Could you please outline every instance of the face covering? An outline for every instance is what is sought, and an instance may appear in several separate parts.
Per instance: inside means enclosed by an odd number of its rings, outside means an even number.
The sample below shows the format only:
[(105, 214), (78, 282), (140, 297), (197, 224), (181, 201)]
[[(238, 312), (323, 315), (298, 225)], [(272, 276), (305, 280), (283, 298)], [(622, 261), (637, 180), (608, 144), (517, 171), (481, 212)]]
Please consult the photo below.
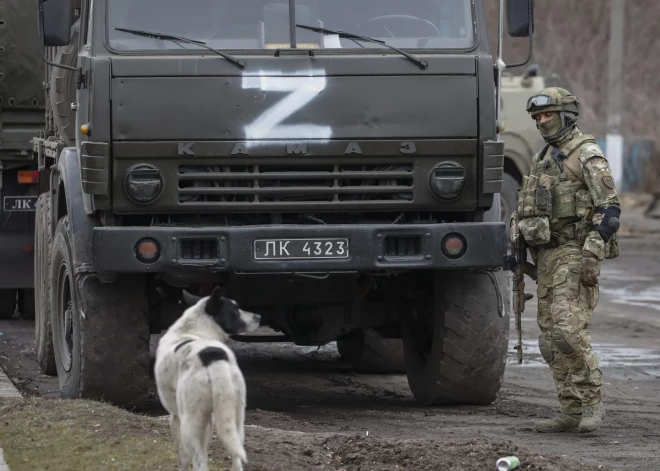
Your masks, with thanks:
[(538, 124), (538, 128), (542, 136), (547, 140), (558, 134), (562, 130), (561, 118), (557, 112), (551, 120)]

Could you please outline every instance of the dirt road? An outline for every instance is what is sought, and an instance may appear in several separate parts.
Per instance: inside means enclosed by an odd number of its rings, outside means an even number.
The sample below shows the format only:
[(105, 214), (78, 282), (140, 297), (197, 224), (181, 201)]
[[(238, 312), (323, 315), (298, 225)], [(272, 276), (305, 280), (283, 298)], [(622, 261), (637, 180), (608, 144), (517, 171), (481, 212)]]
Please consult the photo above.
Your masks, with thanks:
[[(660, 307), (660, 238), (625, 238), (622, 242), (622, 257), (604, 264), (600, 301), (592, 322), (591, 333), (606, 381), (604, 392), (608, 414), (603, 427), (596, 433), (589, 435), (568, 434), (542, 435), (533, 431), (531, 424), (536, 418), (551, 416), (556, 404), (550, 372), (540, 357), (537, 344), (538, 331), (534, 302), (529, 302), (523, 323), (525, 345), (523, 365), (518, 365), (512, 349), (500, 396), (492, 406), (427, 408), (414, 403), (404, 375), (359, 375), (339, 361), (334, 344), (320, 348), (298, 347), (287, 344), (233, 344), (248, 384), (248, 425), (277, 429), (270, 434), (258, 433), (260, 441), (266, 436), (279, 437), (274, 441), (252, 444), (257, 463), (285, 463), (288, 455), (290, 466), (281, 469), (322, 469), (304, 457), (319, 454), (306, 448), (323, 437), (324, 448), (353, 457), (360, 462), (354, 466), (323, 464), (324, 469), (439, 469), (427, 462), (415, 465), (392, 458), (387, 466), (382, 461), (390, 450), (416, 455), (436, 445), (459, 444), (470, 441), (487, 448), (493, 453), (506, 451), (500, 445), (503, 441), (513, 442), (544, 457), (552, 457), (558, 467), (535, 467), (526, 469), (599, 469), (630, 469), (648, 471), (660, 469)], [(32, 346), (32, 325), (23, 321), (0, 321), (0, 365), (24, 393), (57, 397), (57, 379), (42, 376), (37, 369)], [(365, 437), (352, 441), (337, 434)], [(470, 447), (458, 447), (461, 453), (470, 453)], [(570, 463), (571, 459), (583, 462), (584, 467)], [(453, 469), (480, 469), (467, 466)]]

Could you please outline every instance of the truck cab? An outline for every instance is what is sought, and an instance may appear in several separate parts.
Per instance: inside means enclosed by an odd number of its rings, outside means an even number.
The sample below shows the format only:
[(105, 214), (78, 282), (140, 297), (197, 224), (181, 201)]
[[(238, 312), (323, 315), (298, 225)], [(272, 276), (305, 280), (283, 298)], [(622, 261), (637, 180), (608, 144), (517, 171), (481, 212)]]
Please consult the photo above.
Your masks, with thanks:
[[(37, 250), (50, 261), (48, 284), (49, 307), (38, 314), (52, 325), (53, 354), (63, 397), (103, 397), (120, 404), (142, 403), (147, 395), (149, 335), (161, 332), (182, 312), (181, 289), (204, 295), (219, 283), (240, 305), (262, 315), (262, 323), (296, 345), (323, 345), (336, 340), (352, 347), (341, 350), (357, 363), (364, 358), (366, 331), (402, 344), (401, 357), (414, 397), (427, 404), (492, 402), (501, 384), (509, 327), (507, 278), (502, 269), (507, 249), (506, 229), (499, 216), (505, 145), (498, 137), (493, 59), (489, 52), (483, 1), (419, 0), (405, 2), (362, 0), (319, 1), (105, 0), (41, 0), (42, 33), (50, 57), (49, 74), (66, 106), (51, 110), (65, 125), (34, 143), (46, 200), (52, 202), (51, 244), (42, 239)], [(511, 1), (507, 14), (526, 32), (530, 1)]]

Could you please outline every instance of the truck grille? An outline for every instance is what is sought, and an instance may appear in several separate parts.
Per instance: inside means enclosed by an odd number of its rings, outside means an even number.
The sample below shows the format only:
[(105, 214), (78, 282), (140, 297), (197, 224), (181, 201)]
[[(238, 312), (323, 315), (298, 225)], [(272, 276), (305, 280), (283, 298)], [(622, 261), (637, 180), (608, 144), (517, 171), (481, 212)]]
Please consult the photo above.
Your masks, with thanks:
[(380, 159), (377, 164), (373, 159), (361, 162), (341, 163), (325, 159), (313, 163), (294, 160), (287, 162), (268, 163), (260, 162), (237, 165), (235, 160), (228, 164), (199, 165), (180, 165), (178, 171), (179, 204), (215, 203), (224, 206), (252, 204), (256, 207), (272, 204), (300, 207), (310, 204), (329, 203), (340, 205), (358, 202), (396, 202), (405, 204), (413, 202), (413, 161), (400, 159)]

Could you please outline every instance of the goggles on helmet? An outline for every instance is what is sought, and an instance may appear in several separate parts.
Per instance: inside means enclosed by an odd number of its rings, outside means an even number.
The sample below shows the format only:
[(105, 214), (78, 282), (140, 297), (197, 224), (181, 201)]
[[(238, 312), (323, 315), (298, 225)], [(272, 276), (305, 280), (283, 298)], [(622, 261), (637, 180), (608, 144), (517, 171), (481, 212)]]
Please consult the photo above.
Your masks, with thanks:
[(564, 96), (560, 98), (554, 98), (547, 95), (537, 95), (532, 97), (528, 99), (526, 111), (530, 112), (550, 106), (558, 106), (570, 104), (572, 103), (579, 104), (577, 98), (573, 96)]

